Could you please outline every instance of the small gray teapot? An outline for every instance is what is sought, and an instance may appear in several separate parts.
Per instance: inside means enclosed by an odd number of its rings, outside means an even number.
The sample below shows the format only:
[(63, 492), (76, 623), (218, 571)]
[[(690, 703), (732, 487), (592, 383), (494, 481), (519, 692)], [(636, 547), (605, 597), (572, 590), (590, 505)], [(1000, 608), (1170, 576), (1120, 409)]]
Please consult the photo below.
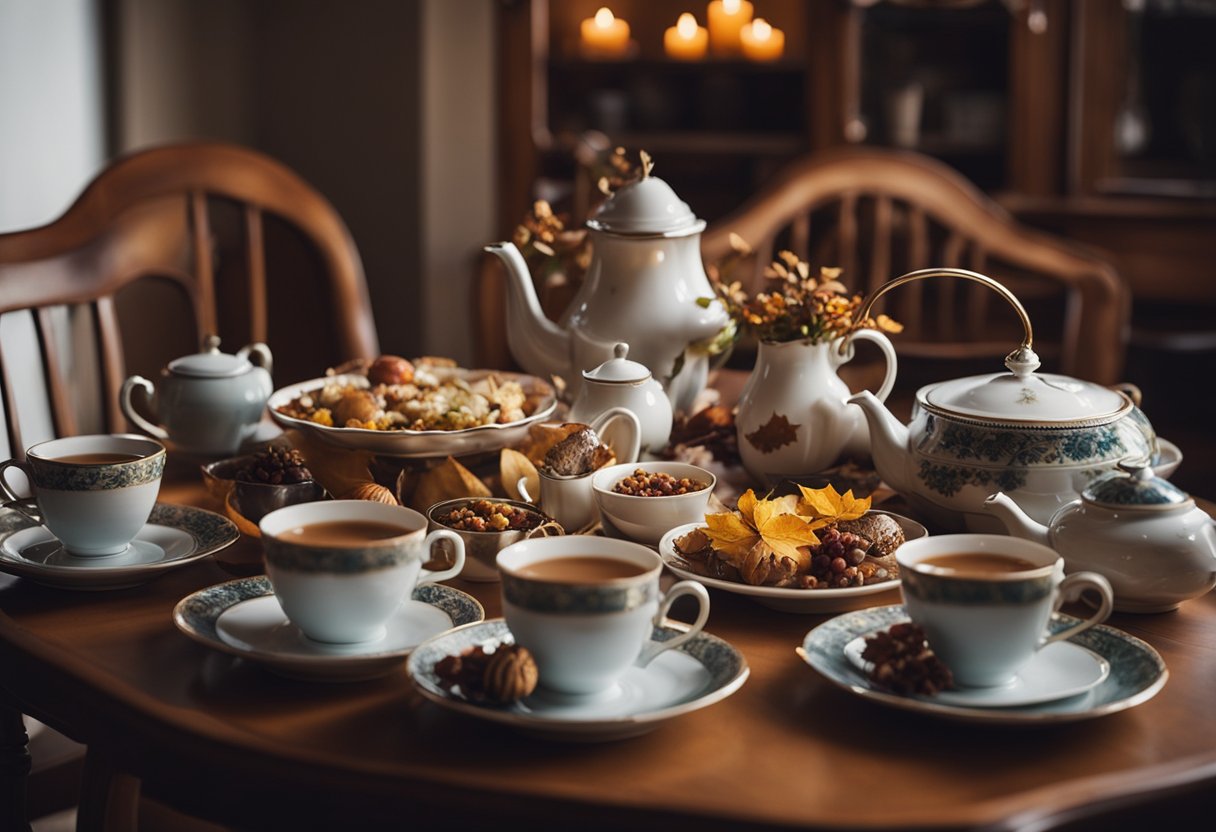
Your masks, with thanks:
[[(158, 386), (138, 375), (128, 377), (120, 390), (120, 405), (127, 418), (141, 429), (158, 439), (171, 441), (176, 448), (184, 452), (210, 456), (227, 456), (237, 453), (242, 444), (254, 436), (273, 388), (271, 376), (272, 358), (269, 348), (263, 343), (250, 344), (232, 355), (220, 352), (218, 336), (209, 335), (204, 338), (201, 352), (175, 359), (162, 371)], [(131, 395), (136, 388), (143, 390), (154, 417), (161, 425), (151, 423), (132, 407)]]

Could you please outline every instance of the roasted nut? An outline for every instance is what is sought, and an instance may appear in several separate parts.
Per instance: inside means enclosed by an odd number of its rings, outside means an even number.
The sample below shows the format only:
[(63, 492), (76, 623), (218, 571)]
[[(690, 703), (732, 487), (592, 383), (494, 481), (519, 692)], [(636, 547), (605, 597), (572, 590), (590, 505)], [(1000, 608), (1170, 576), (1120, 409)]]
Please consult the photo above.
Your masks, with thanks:
[(236, 479), (245, 482), (276, 485), (300, 483), (311, 480), (313, 475), (305, 466), (303, 458), (298, 450), (284, 447), (268, 446), (265, 451), (257, 452), (251, 462), (236, 472)]
[(414, 377), (414, 365), (403, 357), (391, 355), (382, 355), (376, 359), (368, 370), (367, 374), (369, 382), (373, 385), (396, 385), (413, 383)]
[(341, 499), (361, 500), (396, 505), (397, 501), (392, 492), (387, 488), (375, 482), (365, 482), (356, 486), (341, 496)]
[(906, 622), (893, 625), (888, 631), (881, 631), (866, 639), (861, 658), (874, 664), (869, 676), (876, 683), (900, 695), (931, 695), (953, 687), (952, 673), (928, 646), (923, 629), (913, 623)]
[(622, 479), (613, 486), (613, 492), (629, 496), (654, 497), (681, 495), (703, 490), (709, 484), (685, 477), (678, 479), (664, 472), (650, 472), (638, 467), (632, 474)]
[(496, 702), (505, 703), (526, 697), (535, 689), (538, 681), (538, 668), (530, 652), (525, 648), (514, 645), (503, 644), (491, 655), (483, 676), (483, 688), (486, 698)]

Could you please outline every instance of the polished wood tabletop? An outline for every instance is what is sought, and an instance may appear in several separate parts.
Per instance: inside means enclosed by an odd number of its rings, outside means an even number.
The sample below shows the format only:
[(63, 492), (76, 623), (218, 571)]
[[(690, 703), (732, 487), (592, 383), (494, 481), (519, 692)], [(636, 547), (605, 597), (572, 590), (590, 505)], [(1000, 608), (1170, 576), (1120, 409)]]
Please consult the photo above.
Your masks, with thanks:
[[(342, 684), (293, 681), (189, 641), (171, 622), (172, 607), (186, 594), (258, 567), (258, 542), (244, 539), (222, 555), (228, 570), (209, 557), (135, 589), (71, 593), (0, 575), (0, 700), (90, 746), (90, 763), (136, 776), (146, 793), (194, 815), (244, 828), (516, 828), (529, 821), (556, 829), (980, 829), (1111, 828), (1114, 821), (1181, 820), (1216, 804), (1216, 721), (1211, 715), (1216, 668), (1216, 597), (1210, 594), (1163, 615), (1114, 615), (1109, 623), (1148, 642), (1162, 654), (1171, 675), (1156, 698), (1126, 711), (1081, 723), (1017, 728), (963, 724), (881, 706), (833, 687), (794, 654), (807, 631), (830, 616), (779, 613), (738, 596), (713, 592), (708, 630), (742, 650), (752, 675), (737, 693), (716, 705), (674, 719), (641, 738), (583, 745), (538, 739), (444, 710), (415, 694), (403, 669), (377, 680)], [(172, 465), (161, 499), (215, 508), (190, 466)], [(478, 597), (490, 618), (500, 614), (498, 584), (451, 583)], [(897, 590), (868, 598), (870, 605), (899, 603)]]

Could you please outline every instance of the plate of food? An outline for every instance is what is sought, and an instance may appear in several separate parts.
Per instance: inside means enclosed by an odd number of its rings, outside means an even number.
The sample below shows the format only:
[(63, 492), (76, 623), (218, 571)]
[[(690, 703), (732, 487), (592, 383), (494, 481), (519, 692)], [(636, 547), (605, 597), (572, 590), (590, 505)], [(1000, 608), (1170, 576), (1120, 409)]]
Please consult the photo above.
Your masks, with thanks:
[(796, 613), (828, 613), (855, 609), (868, 603), (868, 597), (898, 589), (899, 579), (893, 551), (905, 541), (929, 534), (923, 525), (893, 512), (870, 509), (869, 499), (854, 500), (851, 490), (840, 496), (830, 485), (823, 489), (802, 489), (802, 494), (759, 500), (750, 490), (744, 493), (735, 512), (707, 514), (704, 522), (680, 525), (665, 533), (658, 547), (668, 569), (683, 578), (699, 581), (710, 588), (746, 596), (774, 609)]
[(405, 458), (433, 458), (465, 455), (502, 449), (526, 438), (529, 425), (552, 416), (558, 402), (552, 386), (537, 377), (503, 371), (463, 369), (445, 361), (421, 359), (416, 363), (394, 356), (382, 356), (366, 368), (345, 372), (334, 371), (323, 377), (301, 382), (277, 390), (268, 401), (269, 414), (280, 427), (297, 429), (313, 435), (334, 446)]

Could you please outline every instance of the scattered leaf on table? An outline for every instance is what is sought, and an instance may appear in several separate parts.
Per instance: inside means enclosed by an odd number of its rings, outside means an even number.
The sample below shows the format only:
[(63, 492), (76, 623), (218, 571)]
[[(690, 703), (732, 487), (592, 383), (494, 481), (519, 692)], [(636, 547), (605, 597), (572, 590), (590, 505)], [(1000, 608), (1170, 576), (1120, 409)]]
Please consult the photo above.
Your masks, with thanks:
[(751, 433), (745, 434), (746, 440), (762, 453), (771, 453), (786, 445), (794, 442), (799, 424), (792, 424), (785, 415), (779, 415), (774, 412), (769, 421)]
[(525, 499), (518, 489), (518, 482), (523, 478), (528, 494), (536, 500), (539, 493), (539, 474), (536, 467), (528, 457), (522, 453), (513, 449), (503, 449), (500, 458), (500, 473), (503, 490), (510, 499), (519, 500)]
[(438, 502), (459, 497), (492, 497), (490, 489), (475, 475), (450, 455), (444, 462), (422, 474), (411, 497), (411, 507), (423, 512)]
[(332, 495), (346, 494), (361, 486), (374, 481), (370, 473), (373, 453), (330, 446), (311, 434), (296, 430), (289, 430), (284, 432), (292, 448), (299, 450), (314, 478)]

